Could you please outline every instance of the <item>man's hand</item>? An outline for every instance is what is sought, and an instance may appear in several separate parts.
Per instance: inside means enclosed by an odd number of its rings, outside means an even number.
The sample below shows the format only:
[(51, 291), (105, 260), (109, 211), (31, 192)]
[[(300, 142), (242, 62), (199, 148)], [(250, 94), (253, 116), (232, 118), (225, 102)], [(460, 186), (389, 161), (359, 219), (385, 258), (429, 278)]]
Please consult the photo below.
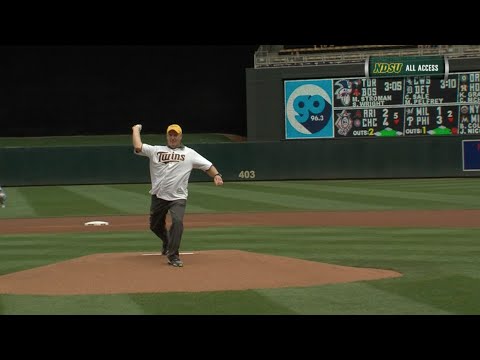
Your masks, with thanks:
[(214, 176), (214, 182), (216, 186), (220, 186), (223, 185), (223, 180), (221, 175), (219, 174), (218, 174)]
[(142, 129), (142, 125), (141, 124), (137, 124), (133, 126), (132, 129), (133, 131), (134, 128), (138, 128), (139, 133)]

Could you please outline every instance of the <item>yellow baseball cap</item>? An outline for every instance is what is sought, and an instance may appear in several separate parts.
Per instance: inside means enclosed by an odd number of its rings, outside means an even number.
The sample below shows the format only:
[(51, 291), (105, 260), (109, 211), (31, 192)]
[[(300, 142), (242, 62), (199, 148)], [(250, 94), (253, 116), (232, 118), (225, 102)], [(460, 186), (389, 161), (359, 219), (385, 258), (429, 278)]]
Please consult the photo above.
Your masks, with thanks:
[(178, 134), (182, 134), (182, 130), (180, 126), (176, 124), (172, 124), (168, 126), (167, 130), (166, 131), (168, 135), (169, 131), (173, 130), (174, 131)]

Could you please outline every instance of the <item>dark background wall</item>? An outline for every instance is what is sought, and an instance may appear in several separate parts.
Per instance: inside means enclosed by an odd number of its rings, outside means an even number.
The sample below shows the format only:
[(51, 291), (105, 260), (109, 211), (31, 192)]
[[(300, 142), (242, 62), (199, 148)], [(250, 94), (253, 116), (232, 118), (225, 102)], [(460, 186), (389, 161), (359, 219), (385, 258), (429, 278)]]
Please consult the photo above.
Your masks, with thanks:
[(254, 55), (257, 45), (210, 45), (174, 46), (170, 45), (148, 46), (137, 45), (133, 46), (41, 46), (0, 46), (0, 136), (34, 136), (112, 134), (127, 134), (134, 123), (141, 123), (152, 132), (162, 132), (169, 123), (175, 122), (184, 126), (184, 131), (189, 133), (214, 132), (247, 135), (246, 110), (245, 69), (253, 66)]

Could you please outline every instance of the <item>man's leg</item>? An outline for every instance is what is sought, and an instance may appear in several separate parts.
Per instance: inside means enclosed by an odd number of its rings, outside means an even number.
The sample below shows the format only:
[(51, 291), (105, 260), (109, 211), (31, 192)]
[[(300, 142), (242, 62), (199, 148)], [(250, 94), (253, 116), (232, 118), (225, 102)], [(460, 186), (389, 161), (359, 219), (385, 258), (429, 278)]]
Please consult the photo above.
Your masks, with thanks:
[(168, 210), (169, 202), (165, 200), (157, 198), (156, 195), (152, 195), (151, 199), (150, 216), (150, 230), (158, 236), (162, 241), (162, 254), (165, 255), (167, 251), (169, 240), (169, 233), (166, 227), (166, 217)]
[(169, 235), (168, 256), (170, 260), (179, 257), (179, 250), (183, 233), (184, 228), (183, 221), (185, 213), (186, 207), (186, 200), (182, 199), (183, 200), (177, 200), (170, 202), (170, 207), (169, 209), (172, 220), (172, 224), (169, 231)]

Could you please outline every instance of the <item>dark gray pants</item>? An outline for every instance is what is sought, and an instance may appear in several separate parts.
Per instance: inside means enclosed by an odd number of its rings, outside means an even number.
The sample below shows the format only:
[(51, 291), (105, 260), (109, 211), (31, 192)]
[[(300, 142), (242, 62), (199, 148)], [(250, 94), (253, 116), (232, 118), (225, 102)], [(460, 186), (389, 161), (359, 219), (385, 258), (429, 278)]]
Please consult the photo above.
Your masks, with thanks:
[[(167, 256), (170, 258), (178, 257), (180, 245), (184, 229), (183, 220), (186, 208), (186, 200), (184, 199), (169, 201), (157, 198), (156, 195), (152, 195), (151, 199), (150, 216), (150, 230), (158, 236), (166, 247), (167, 251)], [(172, 224), (169, 230), (166, 227), (166, 216), (169, 211), (172, 219)]]

